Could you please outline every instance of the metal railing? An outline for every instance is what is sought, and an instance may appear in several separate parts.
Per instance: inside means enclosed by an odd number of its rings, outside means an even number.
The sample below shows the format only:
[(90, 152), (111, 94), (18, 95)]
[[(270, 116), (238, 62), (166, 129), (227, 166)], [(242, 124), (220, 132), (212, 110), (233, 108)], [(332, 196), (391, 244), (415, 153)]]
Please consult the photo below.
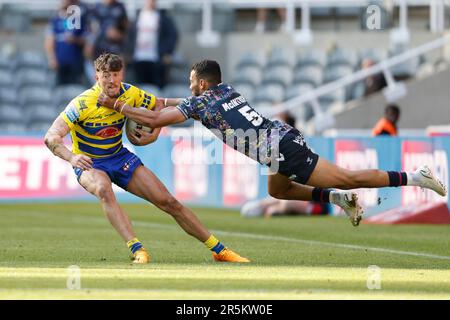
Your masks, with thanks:
[(276, 108), (265, 108), (261, 111), (268, 117), (274, 116), (281, 112), (291, 110), (307, 103), (311, 104), (314, 114), (315, 133), (321, 132), (334, 124), (334, 118), (332, 114), (323, 111), (318, 100), (321, 96), (328, 94), (371, 76), (379, 73), (383, 73), (387, 82), (387, 86), (384, 90), (386, 95), (395, 95), (396, 91), (403, 93), (405, 89), (403, 84), (395, 81), (390, 70), (394, 66), (404, 63), (411, 59), (416, 58), (430, 51), (438, 49), (450, 43), (450, 34), (429, 42), (400, 54), (384, 60), (366, 69), (362, 69), (354, 73), (329, 83), (307, 92), (297, 97), (287, 100)]

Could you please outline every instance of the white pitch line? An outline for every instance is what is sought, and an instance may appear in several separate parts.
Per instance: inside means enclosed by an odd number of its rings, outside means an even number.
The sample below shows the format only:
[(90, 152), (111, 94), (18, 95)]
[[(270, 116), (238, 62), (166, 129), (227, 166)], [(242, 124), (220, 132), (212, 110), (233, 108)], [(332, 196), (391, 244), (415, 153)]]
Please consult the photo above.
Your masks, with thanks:
[[(334, 247), (355, 250), (360, 250), (384, 253), (419, 257), (446, 260), (450, 260), (450, 256), (444, 256), (419, 252), (407, 251), (392, 249), (374, 247), (370, 247), (355, 245), (322, 241), (293, 238), (278, 236), (265, 235), (250, 233), (225, 231), (223, 230), (210, 230), (211, 232), (224, 235), (257, 239), (275, 241), (280, 241), (313, 245)], [(131, 223), (135, 226), (164, 228), (179, 229), (178, 225), (170, 225), (162, 223), (158, 223), (135, 220)], [(48, 216), (53, 214), (41, 211), (17, 211), (15, 212), (28, 213), (35, 213)], [(98, 221), (105, 221), (104, 219), (95, 217), (80, 217), (83, 221), (86, 219)]]

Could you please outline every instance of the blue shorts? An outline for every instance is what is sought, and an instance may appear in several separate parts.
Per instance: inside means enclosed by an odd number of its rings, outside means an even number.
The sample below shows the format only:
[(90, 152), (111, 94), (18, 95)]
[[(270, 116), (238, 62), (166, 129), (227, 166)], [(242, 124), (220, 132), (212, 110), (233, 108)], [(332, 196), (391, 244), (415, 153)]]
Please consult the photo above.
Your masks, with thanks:
[[(104, 171), (109, 177), (113, 183), (126, 190), (129, 183), (135, 170), (141, 165), (143, 165), (140, 159), (134, 154), (124, 147), (119, 151), (119, 152), (113, 155), (103, 158), (93, 158), (93, 168), (99, 170)], [(78, 182), (83, 171), (83, 170), (78, 168), (74, 168), (75, 173), (77, 176)]]

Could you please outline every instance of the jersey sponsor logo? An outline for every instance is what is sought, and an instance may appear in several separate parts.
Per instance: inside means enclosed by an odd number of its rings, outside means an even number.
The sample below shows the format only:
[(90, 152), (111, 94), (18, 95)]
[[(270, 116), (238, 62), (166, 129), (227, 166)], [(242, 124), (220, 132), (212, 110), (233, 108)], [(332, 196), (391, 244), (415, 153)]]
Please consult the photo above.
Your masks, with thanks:
[(313, 162), (313, 159), (309, 157), (308, 157), (306, 161), (310, 166)]
[(71, 102), (66, 108), (64, 112), (67, 117), (69, 121), (73, 123), (77, 121), (80, 115), (79, 111), (75, 105)]
[(118, 128), (114, 127), (107, 127), (98, 131), (95, 135), (99, 137), (106, 138), (108, 138), (114, 136), (118, 134), (120, 130)]
[(80, 106), (79, 110), (81, 111), (88, 108), (86, 104), (85, 100), (79, 100), (79, 104)]

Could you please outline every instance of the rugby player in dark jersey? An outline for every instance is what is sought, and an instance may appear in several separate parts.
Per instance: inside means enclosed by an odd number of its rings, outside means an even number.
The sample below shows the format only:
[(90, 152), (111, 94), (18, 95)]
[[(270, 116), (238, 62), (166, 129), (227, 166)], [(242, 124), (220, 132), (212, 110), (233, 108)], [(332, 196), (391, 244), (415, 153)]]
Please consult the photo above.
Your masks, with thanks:
[[(271, 196), (279, 199), (316, 201), (335, 204), (343, 209), (354, 226), (358, 226), (364, 212), (358, 202), (357, 192), (351, 191), (341, 191), (359, 188), (374, 188), (406, 186), (418, 186), (433, 190), (443, 197), (447, 194), (446, 187), (434, 176), (428, 167), (422, 166), (413, 172), (382, 171), (377, 169), (357, 170), (349, 170), (339, 167), (320, 157), (309, 149), (301, 132), (281, 121), (267, 119), (254, 110), (240, 93), (236, 92), (231, 85), (222, 83), (220, 66), (216, 61), (204, 60), (193, 65), (190, 75), (190, 86), (193, 96), (183, 99), (163, 99), (165, 108), (161, 111), (154, 111), (136, 108), (128, 105), (123, 101), (103, 95), (99, 97), (101, 104), (117, 111), (143, 125), (153, 128), (179, 123), (191, 118), (198, 120), (228, 145), (264, 165), (268, 166), (271, 173), (268, 177), (268, 191)], [(343, 189), (333, 190), (329, 188)], [(145, 135), (143, 131), (138, 132)]]

